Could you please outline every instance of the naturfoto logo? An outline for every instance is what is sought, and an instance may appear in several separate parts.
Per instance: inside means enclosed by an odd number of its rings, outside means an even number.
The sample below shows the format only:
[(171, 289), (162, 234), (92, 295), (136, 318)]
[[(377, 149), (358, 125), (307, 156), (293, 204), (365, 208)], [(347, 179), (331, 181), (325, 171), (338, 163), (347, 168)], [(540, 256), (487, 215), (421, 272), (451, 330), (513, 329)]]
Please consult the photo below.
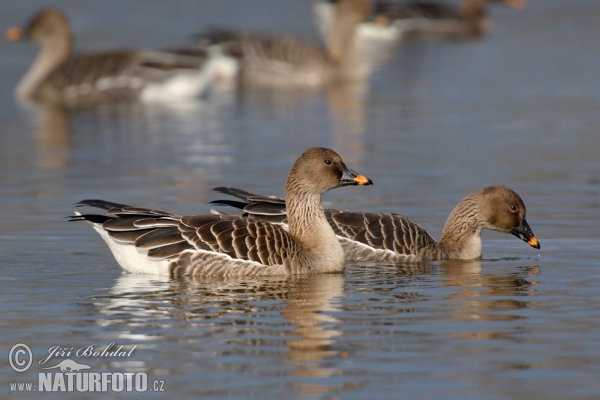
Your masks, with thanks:
[[(37, 363), (44, 366), (41, 370), (50, 370), (38, 373), (38, 380), (37, 385), (33, 382), (10, 382), (10, 392), (144, 392), (148, 391), (157, 392), (164, 392), (164, 380), (155, 380), (149, 385), (147, 373), (143, 372), (91, 372), (92, 366), (73, 360), (71, 357), (84, 358), (86, 362), (96, 357), (131, 357), (137, 346), (127, 349), (112, 342), (105, 346), (99, 346), (95, 344), (77, 348), (73, 347), (57, 346), (50, 347), (47, 354)], [(11, 367), (15, 372), (21, 373), (27, 371), (32, 366), (33, 354), (30, 347), (23, 343), (18, 343), (11, 348), (8, 360)]]

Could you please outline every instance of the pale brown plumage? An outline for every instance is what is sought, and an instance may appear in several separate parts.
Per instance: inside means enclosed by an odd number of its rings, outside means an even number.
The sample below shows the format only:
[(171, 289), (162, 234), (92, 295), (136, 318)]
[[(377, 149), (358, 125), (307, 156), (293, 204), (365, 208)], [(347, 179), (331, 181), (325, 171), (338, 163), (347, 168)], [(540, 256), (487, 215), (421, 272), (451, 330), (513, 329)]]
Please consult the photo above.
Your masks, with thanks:
[[(330, 209), (324, 210), (327, 220), (340, 240), (349, 261), (415, 261), (449, 259), (472, 259), (481, 257), (481, 243), (480, 232), (483, 228), (515, 234), (533, 247), (540, 248), (538, 243), (525, 219), (525, 206), (522, 200), (514, 191), (502, 186), (492, 186), (469, 195), (458, 204), (446, 222), (439, 243), (420, 226), (403, 216), (396, 214)], [(243, 209), (247, 214), (275, 223), (286, 224), (286, 201), (276, 197), (257, 196), (239, 189), (227, 188), (216, 188), (215, 190), (240, 198), (244, 201), (217, 200), (212, 203), (232, 206)]]
[[(462, 39), (477, 38), (486, 33), (490, 25), (487, 9), (488, 3), (504, 3), (515, 9), (525, 8), (526, 0), (462, 0), (459, 7), (435, 1), (383, 1), (373, 1), (371, 17), (365, 22), (361, 23), (357, 30), (359, 40), (364, 39), (371, 42), (369, 46), (379, 46), (388, 41), (396, 41), (413, 37), (421, 37), (437, 39)], [(316, 20), (320, 30), (323, 35), (330, 31), (333, 18), (333, 11), (336, 1), (330, 0), (329, 2), (323, 1), (316, 3), (314, 9)]]
[(332, 150), (321, 148), (313, 148), (306, 151), (292, 167), (286, 185), (286, 195), (289, 200), (288, 210), (289, 232), (280, 226), (256, 219), (217, 215), (180, 216), (160, 211), (134, 207), (100, 200), (84, 200), (77, 204), (105, 209), (108, 215), (76, 214), (71, 220), (85, 220), (90, 222), (108, 244), (120, 265), (129, 272), (168, 274), (175, 276), (259, 276), (324, 273), (341, 271), (344, 264), (343, 250), (325, 218), (320, 196), (328, 190), (343, 186), (373, 184), (369, 180), (347, 168), (340, 157)]
[(433, 35), (441, 37), (476, 37), (485, 33), (490, 25), (487, 13), (487, 3), (493, 2), (498, 3), (505, 3), (514, 8), (520, 9), (525, 6), (526, 0), (462, 0), (461, 5), (457, 8), (441, 3), (433, 2), (404, 2), (398, 3), (374, 2), (374, 9), (375, 19), (385, 23), (397, 24), (403, 34), (422, 35)]
[(229, 31), (215, 31), (206, 33), (199, 36), (200, 47), (219, 46), (222, 52), (239, 60), (240, 66), (240, 79), (243, 84), (266, 87), (320, 87), (335, 82), (365, 79), (370, 72), (372, 65), (362, 57), (355, 38), (355, 27), (366, 19), (370, 12), (370, 4), (368, 0), (340, 0), (337, 4), (332, 28), (325, 48), (317, 44), (293, 37), (262, 34), (246, 34)]
[[(73, 39), (67, 18), (57, 9), (45, 9), (35, 14), (24, 28), (12, 28), (5, 33), (9, 40), (27, 39), (37, 42), (41, 48), (37, 58), (17, 86), (15, 93), (17, 99), (23, 102), (47, 103), (76, 108), (106, 104), (160, 98), (154, 91), (162, 90), (162, 96), (168, 97), (189, 98), (199, 95), (210, 85), (212, 70), (216, 68), (213, 58), (203, 50), (158, 51), (127, 49), (90, 53), (72, 53)], [(178, 85), (185, 89), (177, 92), (170, 85), (175, 79), (187, 79), (186, 84)]]

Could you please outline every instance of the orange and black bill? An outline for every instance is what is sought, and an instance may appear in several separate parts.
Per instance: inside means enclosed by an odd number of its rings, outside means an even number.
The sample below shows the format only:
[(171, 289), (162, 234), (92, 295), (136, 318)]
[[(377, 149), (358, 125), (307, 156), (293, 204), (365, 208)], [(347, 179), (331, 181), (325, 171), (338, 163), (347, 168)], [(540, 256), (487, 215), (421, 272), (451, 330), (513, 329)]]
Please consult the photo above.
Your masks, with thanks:
[(14, 27), (7, 30), (6, 29), (5, 36), (6, 40), (11, 41), (15, 41), (21, 39), (23, 36), (23, 30), (20, 28)]
[(342, 164), (342, 168), (343, 172), (342, 176), (340, 180), (340, 186), (359, 185), (372, 185), (373, 183), (372, 179), (367, 178), (348, 168), (347, 168), (345, 164)]
[(529, 244), (531, 246), (537, 249), (540, 249), (540, 245), (533, 233), (530, 227), (524, 218), (519, 227), (512, 230), (511, 233), (518, 237)]
[(521, 10), (525, 8), (527, 4), (527, 0), (507, 0), (506, 3), (512, 8), (516, 9)]

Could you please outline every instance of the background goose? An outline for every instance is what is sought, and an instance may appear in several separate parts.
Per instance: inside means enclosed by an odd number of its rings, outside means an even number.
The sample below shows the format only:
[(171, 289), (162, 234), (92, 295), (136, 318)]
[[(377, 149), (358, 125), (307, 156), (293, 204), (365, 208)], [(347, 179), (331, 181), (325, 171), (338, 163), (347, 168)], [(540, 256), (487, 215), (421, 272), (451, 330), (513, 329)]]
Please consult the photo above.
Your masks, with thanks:
[(372, 68), (371, 63), (362, 56), (362, 51), (355, 39), (355, 27), (366, 19), (370, 13), (370, 4), (368, 0), (340, 0), (333, 11), (332, 28), (326, 39), (327, 44), (326, 48), (310, 42), (288, 36), (278, 36), (259, 34), (245, 34), (229, 31), (214, 31), (200, 35), (200, 47), (219, 45), (222, 52), (239, 60), (242, 83), (260, 86), (282, 86), (315, 87), (326, 85), (332, 82), (363, 79), (368, 76)]
[[(434, 2), (383, 2), (375, 1), (373, 5), (373, 16), (371, 21), (363, 23), (357, 30), (357, 34), (363, 39), (372, 40), (398, 40), (408, 35), (431, 36), (442, 38), (461, 38), (476, 37), (486, 33), (489, 26), (489, 21), (486, 8), (487, 3), (504, 3), (515, 9), (525, 8), (526, 0), (462, 0), (458, 8), (446, 4)], [(330, 30), (334, 5), (330, 2), (320, 2), (315, 5), (314, 10), (317, 24), (322, 34), (326, 35)]]
[(60, 11), (53, 9), (45, 9), (35, 14), (24, 28), (11, 28), (5, 33), (8, 40), (30, 39), (37, 42), (42, 47), (36, 59), (17, 86), (15, 92), (17, 99), (24, 102), (31, 101), (58, 104), (74, 107), (88, 106), (102, 103), (132, 101), (140, 99), (146, 101), (161, 101), (177, 99), (189, 99), (197, 96), (205, 90), (220, 71), (235, 68), (233, 61), (209, 49), (200, 51), (156, 51), (128, 49), (104, 52), (72, 54), (72, 33), (67, 19)]
[[(324, 210), (327, 220), (340, 240), (349, 261), (415, 261), (449, 259), (473, 259), (481, 257), (482, 251), (480, 232), (484, 228), (513, 234), (525, 241), (531, 246), (540, 249), (539, 244), (525, 219), (526, 209), (522, 199), (512, 190), (503, 186), (491, 186), (476, 192), (463, 199), (451, 213), (444, 227), (439, 243), (420, 226), (402, 215), (394, 214), (330, 209)], [(217, 200), (213, 203), (241, 208), (250, 215), (276, 223), (287, 224), (285, 200), (275, 197), (258, 196), (239, 189), (219, 187), (214, 190), (243, 199), (243, 201)]]
[(347, 168), (338, 154), (331, 150), (323, 148), (311, 148), (302, 154), (292, 167), (286, 183), (285, 192), (288, 200), (287, 217), (289, 232), (280, 226), (255, 219), (217, 215), (178, 216), (161, 211), (134, 207), (100, 200), (84, 200), (77, 204), (105, 209), (109, 215), (82, 214), (78, 213), (70, 219), (88, 221), (106, 242), (123, 269), (130, 272), (164, 274), (176, 276), (256, 276), (325, 273), (341, 271), (344, 265), (344, 255), (341, 245), (325, 218), (320, 196), (330, 189), (351, 185), (371, 185), (372, 181)]

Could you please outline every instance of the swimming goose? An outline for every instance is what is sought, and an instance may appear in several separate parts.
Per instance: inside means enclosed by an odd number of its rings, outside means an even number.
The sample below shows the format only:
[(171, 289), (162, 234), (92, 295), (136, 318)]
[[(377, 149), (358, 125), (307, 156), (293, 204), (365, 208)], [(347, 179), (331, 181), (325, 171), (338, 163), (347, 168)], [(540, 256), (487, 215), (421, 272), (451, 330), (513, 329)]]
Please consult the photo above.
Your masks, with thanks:
[(402, 35), (409, 35), (434, 36), (442, 38), (471, 38), (478, 37), (486, 33), (490, 25), (486, 8), (488, 2), (504, 3), (515, 9), (523, 9), (527, 0), (462, 0), (458, 9), (439, 3), (401, 3), (397, 4), (385, 3), (377, 3), (375, 7), (376, 20), (381, 24), (391, 23), (397, 26)]
[(370, 12), (369, 0), (340, 0), (336, 5), (331, 33), (327, 38), (326, 48), (310, 42), (288, 36), (278, 36), (259, 34), (246, 34), (230, 31), (218, 31), (208, 32), (199, 36), (200, 47), (208, 45), (220, 47), (222, 53), (238, 59), (240, 64), (240, 81), (244, 84), (266, 87), (320, 87), (334, 82), (358, 80), (366, 78), (370, 72), (372, 65), (361, 56), (361, 50), (354, 38), (355, 27), (367, 18)]
[[(439, 243), (420, 226), (403, 216), (396, 214), (330, 209), (324, 210), (327, 220), (342, 243), (348, 261), (417, 261), (451, 259), (474, 259), (482, 257), (482, 250), (480, 233), (482, 229), (489, 229), (513, 234), (539, 250), (540, 246), (525, 218), (526, 208), (521, 198), (512, 190), (503, 186), (491, 186), (476, 192), (463, 199), (451, 213), (445, 225)], [(286, 205), (285, 200), (272, 196), (258, 196), (239, 189), (220, 187), (214, 190), (242, 199), (244, 201), (217, 200), (212, 203), (240, 208), (250, 215), (265, 220), (286, 225)]]
[(24, 28), (11, 28), (6, 33), (7, 39), (11, 41), (23, 39), (33, 40), (40, 45), (41, 49), (35, 61), (16, 87), (15, 95), (19, 101), (58, 104), (70, 107), (83, 107), (109, 103), (141, 100), (146, 101), (161, 101), (191, 99), (201, 94), (212, 82), (213, 77), (223, 68), (236, 68), (231, 66), (232, 60), (209, 50), (203, 51), (156, 51), (127, 49), (103, 52), (72, 54), (72, 34), (67, 18), (57, 9), (46, 9), (35, 14)]
[(311, 148), (304, 152), (291, 168), (285, 188), (288, 201), (287, 213), (288, 229), (256, 219), (212, 214), (206, 215), (180, 216), (161, 211), (135, 207), (99, 200), (83, 200), (77, 205), (95, 207), (106, 210), (108, 215), (85, 214), (77, 213), (70, 220), (87, 220), (107, 243), (117, 261), (125, 271), (137, 273), (150, 273), (175, 276), (220, 276), (225, 277), (306, 274), (340, 272), (344, 265), (344, 253), (338, 239), (325, 218), (320, 196), (328, 190), (347, 185), (371, 185), (372, 181), (347, 168), (338, 154), (331, 150), (323, 148)]
[[(472, 38), (480, 36), (486, 33), (490, 25), (486, 9), (487, 3), (504, 3), (515, 9), (525, 8), (526, 0), (462, 0), (461, 5), (457, 8), (442, 3), (430, 2), (406, 2), (392, 3), (375, 1), (373, 5), (373, 16), (370, 21), (361, 24), (357, 30), (358, 36), (369, 39), (382, 40), (399, 40), (408, 35), (417, 36), (426, 36), (442, 38)], [(317, 23), (322, 34), (326, 34), (330, 29), (332, 18), (332, 9), (334, 5), (329, 2), (320, 2), (315, 4), (314, 11)]]

